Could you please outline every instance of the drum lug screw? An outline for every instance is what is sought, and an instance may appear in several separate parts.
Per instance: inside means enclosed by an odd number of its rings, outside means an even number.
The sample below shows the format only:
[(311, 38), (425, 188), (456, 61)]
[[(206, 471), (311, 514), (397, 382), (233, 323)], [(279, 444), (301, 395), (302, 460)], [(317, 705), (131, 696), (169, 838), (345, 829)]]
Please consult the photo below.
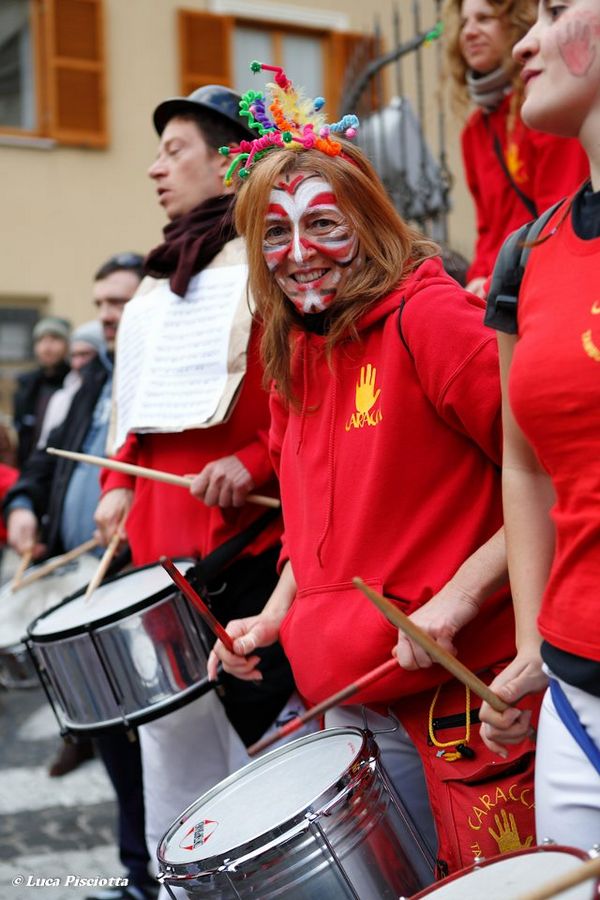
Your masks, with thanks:
[(590, 858), (596, 858), (600, 857), (600, 844), (595, 843), (592, 847), (589, 853)]
[(556, 842), (552, 839), (547, 837), (542, 840), (542, 845), (546, 846), (550, 845), (554, 845)]
[(473, 861), (474, 865), (477, 866), (482, 864), (485, 862), (486, 858), (485, 856), (476, 856)]

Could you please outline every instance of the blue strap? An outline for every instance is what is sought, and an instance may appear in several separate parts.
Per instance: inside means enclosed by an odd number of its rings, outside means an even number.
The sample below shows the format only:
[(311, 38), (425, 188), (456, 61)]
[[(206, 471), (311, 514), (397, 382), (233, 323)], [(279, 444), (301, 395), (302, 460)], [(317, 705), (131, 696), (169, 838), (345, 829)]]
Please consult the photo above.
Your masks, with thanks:
[(551, 678), (549, 683), (552, 699), (558, 714), (562, 722), (596, 770), (600, 776), (600, 750), (589, 735), (567, 697), (559, 682), (555, 679)]

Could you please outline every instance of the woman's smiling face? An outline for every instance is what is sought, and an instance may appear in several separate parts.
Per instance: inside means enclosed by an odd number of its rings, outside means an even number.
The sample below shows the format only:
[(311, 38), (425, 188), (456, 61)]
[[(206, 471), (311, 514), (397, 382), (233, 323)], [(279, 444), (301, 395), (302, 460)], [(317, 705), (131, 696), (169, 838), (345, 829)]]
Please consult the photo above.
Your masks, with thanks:
[(284, 294), (302, 314), (322, 311), (343, 294), (346, 283), (363, 264), (358, 235), (339, 207), (333, 190), (329, 183), (316, 173), (292, 173), (276, 183), (271, 192), (265, 222), (263, 253), (265, 261)]

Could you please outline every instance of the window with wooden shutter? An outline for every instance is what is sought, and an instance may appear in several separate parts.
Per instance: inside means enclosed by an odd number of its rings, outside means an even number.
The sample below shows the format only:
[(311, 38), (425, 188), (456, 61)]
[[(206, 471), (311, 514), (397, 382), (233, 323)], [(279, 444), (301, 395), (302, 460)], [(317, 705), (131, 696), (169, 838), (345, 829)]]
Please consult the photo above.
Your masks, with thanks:
[(249, 68), (250, 56), (284, 67), (292, 79), (305, 87), (310, 95), (324, 94), (327, 100), (328, 115), (331, 120), (348, 111), (338, 109), (344, 84), (350, 71), (361, 69), (374, 55), (374, 37), (357, 33), (333, 31), (301, 25), (296, 26), (275, 22), (179, 9), (178, 14), (180, 53), (180, 86), (182, 94), (188, 94), (203, 84), (220, 83), (241, 91), (249, 88), (262, 89), (258, 78), (251, 78)]
[(62, 143), (95, 146), (105, 146), (107, 142), (104, 50), (102, 10), (102, 0), (47, 0), (47, 32), (48, 112), (49, 118), (48, 133)]
[[(5, 85), (0, 85), (0, 95), (8, 88), (9, 101), (0, 110), (0, 132), (52, 138), (63, 144), (98, 147), (107, 146), (106, 83), (103, 20), (103, 0), (10, 0), (12, 16), (0, 16), (0, 41), (10, 41), (9, 48), (19, 40), (20, 51)], [(16, 12), (28, 11), (28, 18), (17, 19)], [(31, 46), (31, 55), (22, 51)]]
[(179, 10), (178, 15), (180, 78), (181, 94), (187, 95), (200, 86), (213, 83), (232, 86), (231, 57), (233, 18), (209, 13)]

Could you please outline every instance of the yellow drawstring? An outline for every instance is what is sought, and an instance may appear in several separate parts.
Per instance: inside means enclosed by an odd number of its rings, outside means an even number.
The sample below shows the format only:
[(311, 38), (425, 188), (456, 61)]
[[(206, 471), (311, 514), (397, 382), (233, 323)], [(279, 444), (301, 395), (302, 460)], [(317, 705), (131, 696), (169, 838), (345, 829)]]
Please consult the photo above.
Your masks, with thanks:
[(433, 724), (433, 717), (434, 711), (442, 686), (440, 685), (437, 689), (432, 700), (429, 711), (428, 722), (428, 730), (429, 738), (434, 746), (443, 750), (438, 755), (450, 762), (463, 758), (466, 754), (462, 753), (458, 750), (450, 752), (443, 749), (450, 747), (467, 746), (469, 742), (471, 727), (470, 704), (470, 691), (469, 687), (465, 686), (466, 729), (464, 738), (443, 742), (438, 741), (435, 736)]

